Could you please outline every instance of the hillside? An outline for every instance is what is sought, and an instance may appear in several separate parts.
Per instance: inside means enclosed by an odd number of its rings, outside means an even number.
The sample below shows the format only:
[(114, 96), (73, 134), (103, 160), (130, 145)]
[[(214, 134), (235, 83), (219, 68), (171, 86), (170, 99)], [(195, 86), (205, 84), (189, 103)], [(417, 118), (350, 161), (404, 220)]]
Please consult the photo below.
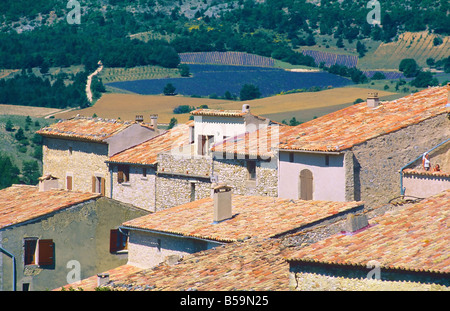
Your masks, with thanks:
[[(99, 117), (115, 119), (120, 118), (124, 120), (134, 120), (136, 115), (143, 115), (147, 123), (151, 114), (158, 114), (160, 123), (168, 123), (172, 117), (176, 117), (179, 123), (186, 122), (189, 118), (190, 114), (173, 114), (173, 109), (180, 105), (187, 105), (197, 107), (204, 105), (216, 109), (241, 109), (243, 102), (202, 98), (195, 98), (175, 96), (163, 96), (128, 94), (105, 94), (94, 106), (85, 109), (56, 114), (55, 118), (68, 118), (78, 114), (91, 117), (94, 113)], [(345, 87), (316, 92), (310, 92), (282, 95), (248, 101), (244, 102), (250, 105), (253, 113), (269, 117), (276, 121), (280, 122), (285, 119), (291, 119), (294, 115), (298, 120), (305, 121), (311, 119), (315, 116), (319, 116), (351, 104), (358, 98), (366, 98), (367, 94), (371, 89), (365, 88)], [(378, 91), (381, 98), (394, 95), (395, 93), (383, 91)]]

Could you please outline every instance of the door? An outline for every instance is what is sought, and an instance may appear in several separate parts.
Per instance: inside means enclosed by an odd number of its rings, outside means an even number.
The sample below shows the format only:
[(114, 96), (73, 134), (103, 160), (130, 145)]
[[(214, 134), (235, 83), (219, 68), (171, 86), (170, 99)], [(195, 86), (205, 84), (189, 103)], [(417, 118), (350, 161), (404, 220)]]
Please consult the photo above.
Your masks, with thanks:
[(312, 200), (313, 198), (313, 175), (311, 171), (307, 169), (305, 169), (300, 172), (299, 184), (300, 199), (305, 200)]

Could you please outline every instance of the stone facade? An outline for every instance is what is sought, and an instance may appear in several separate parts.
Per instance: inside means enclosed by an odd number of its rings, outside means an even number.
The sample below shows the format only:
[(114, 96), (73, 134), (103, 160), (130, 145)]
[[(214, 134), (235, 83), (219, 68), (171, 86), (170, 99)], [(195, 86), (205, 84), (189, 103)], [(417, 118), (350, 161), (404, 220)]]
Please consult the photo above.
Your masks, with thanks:
[[(29, 291), (41, 291), (50, 290), (67, 284), (69, 280), (79, 272), (79, 277), (82, 279), (127, 263), (127, 254), (113, 254), (109, 253), (110, 235), (110, 230), (118, 228), (125, 221), (149, 214), (144, 211), (108, 198), (101, 197), (74, 205), (57, 212), (46, 215), (32, 221), (0, 230), (0, 246), (14, 254), (16, 262), (16, 282), (17, 290), (21, 291), (24, 284), (29, 284)], [(24, 264), (24, 238), (50, 239), (54, 242), (54, 265), (45, 267)], [(0, 291), (12, 291), (12, 277), (11, 273), (12, 261), (0, 251)]]
[[(363, 277), (340, 277), (329, 275), (329, 271), (320, 273), (314, 272), (302, 272), (301, 269), (291, 268), (289, 275), (289, 285), (292, 290), (305, 291), (449, 291), (450, 287), (434, 283), (430, 283), (409, 281), (388, 281), (386, 280)], [(372, 270), (368, 269), (365, 271), (366, 275)], [(380, 275), (384, 275), (384, 272), (380, 270)]]
[(437, 116), (416, 124), (386, 135), (380, 136), (353, 147), (355, 175), (354, 182), (354, 187), (360, 190), (361, 195), (360, 199), (365, 202), (366, 206), (372, 207), (386, 203), (390, 200), (400, 195), (400, 170), (403, 166), (412, 161), (422, 154), (440, 143), (444, 140), (450, 138), (450, 121), (447, 117), (447, 114), (442, 114)]
[(106, 196), (110, 196), (110, 178), (108, 169), (105, 162), (108, 158), (108, 144), (72, 140), (44, 137), (43, 150), (43, 175), (50, 174), (59, 179), (59, 186), (67, 190), (67, 176), (72, 176), (72, 190), (87, 192), (92, 192), (93, 177), (100, 178), (104, 178), (105, 184)]
[(179, 237), (163, 234), (148, 232), (137, 230), (130, 230), (128, 247), (129, 253), (128, 264), (134, 265), (143, 268), (149, 268), (155, 266), (173, 256), (180, 258), (185, 255), (194, 253), (222, 245), (223, 244), (197, 239), (192, 239)]
[(118, 165), (110, 164), (110, 170), (112, 186), (111, 188), (112, 198), (122, 202), (128, 203), (152, 212), (156, 211), (156, 174), (154, 166), (129, 166), (129, 181), (120, 183), (118, 181)]
[(250, 180), (247, 165), (248, 160), (240, 159), (216, 159), (214, 162), (214, 173), (218, 178), (218, 182), (224, 182), (233, 187), (233, 193), (243, 195), (256, 195), (277, 197), (278, 176), (277, 169), (277, 160), (273, 159), (270, 161), (255, 160), (256, 177), (255, 180)]

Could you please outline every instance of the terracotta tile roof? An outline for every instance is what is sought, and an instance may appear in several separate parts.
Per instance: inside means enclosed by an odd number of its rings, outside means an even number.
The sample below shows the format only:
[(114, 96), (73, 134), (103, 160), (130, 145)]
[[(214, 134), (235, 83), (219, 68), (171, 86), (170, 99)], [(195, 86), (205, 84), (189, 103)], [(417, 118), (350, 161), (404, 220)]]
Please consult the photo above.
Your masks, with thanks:
[(427, 176), (446, 177), (450, 177), (450, 172), (446, 171), (434, 171), (430, 169), (430, 171), (423, 170), (417, 169), (405, 169), (402, 171), (404, 175), (418, 175)]
[[(294, 127), (280, 139), (280, 149), (315, 151), (337, 151), (344, 150), (378, 136), (395, 131), (447, 112), (446, 104), (450, 86), (443, 87), (432, 87), (408, 96), (389, 102), (381, 102), (377, 108), (369, 108), (365, 102), (353, 105)], [(447, 128), (447, 136), (450, 136)]]
[[(67, 290), (71, 287), (76, 290), (76, 289), (81, 288), (86, 291), (94, 291), (97, 286), (98, 288), (97, 275), (95, 275), (84, 279), (52, 290), (55, 291), (60, 291), (64, 289)], [(140, 271), (143, 269), (130, 265), (124, 265), (108, 270), (101, 273), (108, 273), (111, 279), (125, 279), (129, 275)]]
[(417, 271), (425, 271), (450, 274), (450, 190), (439, 194), (395, 212), (390, 212), (373, 219), (369, 223), (372, 227), (352, 235), (341, 234), (330, 237), (304, 248), (290, 256), (288, 260), (293, 261), (319, 262), (325, 264), (356, 265), (366, 266), (369, 261), (375, 260), (380, 263), (381, 268)]
[(60, 190), (39, 191), (38, 187), (34, 186), (20, 185), (14, 185), (6, 189), (0, 190), (0, 229), (18, 224), (30, 220), (34, 219), (88, 200), (102, 196), (99, 194), (78, 192), (74, 191)]
[[(228, 291), (232, 290), (283, 291), (289, 290), (289, 265), (283, 258), (288, 255), (289, 249), (282, 247), (279, 240), (269, 239), (265, 240), (251, 239), (243, 242), (237, 242), (212, 249), (184, 256), (183, 260), (175, 265), (170, 266), (164, 263), (152, 268), (126, 274), (113, 275), (114, 270), (123, 271), (119, 268), (111, 271), (110, 279), (111, 283), (109, 287), (114, 290), (131, 290), (174, 291), (194, 289), (200, 291)], [(76, 284), (86, 290), (93, 290), (95, 277)], [(126, 272), (127, 267), (122, 270)]]
[(230, 110), (210, 109), (198, 109), (196, 110), (190, 112), (190, 113), (195, 116), (212, 116), (233, 117), (241, 117), (245, 116), (248, 112), (243, 112), (240, 110)]
[(361, 206), (362, 202), (341, 202), (292, 200), (268, 197), (232, 195), (232, 210), (233, 218), (214, 224), (213, 219), (213, 209), (214, 203), (212, 198), (206, 198), (161, 211), (125, 222), (123, 226), (130, 228), (144, 229), (181, 235), (189, 237), (193, 237), (224, 242), (231, 242), (250, 237), (268, 238), (303, 226)]
[(148, 165), (155, 164), (157, 160), (157, 155), (162, 152), (169, 151), (174, 148), (189, 144), (189, 127), (193, 125), (193, 121), (190, 121), (184, 124), (181, 124), (162, 134), (154, 137), (147, 141), (116, 154), (109, 158), (108, 162), (115, 163), (143, 164)]
[(56, 123), (40, 129), (37, 133), (43, 136), (66, 138), (75, 139), (86, 140), (100, 142), (136, 123), (137, 122), (131, 121), (109, 120), (110, 119), (95, 118), (89, 117), (77, 116), (70, 119), (60, 121)]
[(291, 128), (288, 126), (284, 126), (272, 125), (250, 133), (244, 133), (244, 134), (229, 138), (212, 146), (211, 151), (221, 153), (228, 153), (240, 155), (267, 157), (273, 156), (274, 149), (278, 147), (279, 139)]

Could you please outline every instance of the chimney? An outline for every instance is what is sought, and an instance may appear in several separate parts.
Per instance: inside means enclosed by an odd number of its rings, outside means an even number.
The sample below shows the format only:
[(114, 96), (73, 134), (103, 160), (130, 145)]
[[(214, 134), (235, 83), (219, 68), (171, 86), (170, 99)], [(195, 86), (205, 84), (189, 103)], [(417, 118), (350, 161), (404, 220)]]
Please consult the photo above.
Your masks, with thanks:
[(231, 191), (232, 187), (226, 185), (226, 183), (219, 183), (214, 186), (213, 189), (214, 212), (213, 219), (214, 223), (216, 223), (228, 219), (232, 217), (232, 204)]
[(374, 108), (378, 107), (379, 103), (378, 93), (376, 92), (370, 92), (369, 94), (368, 92), (367, 105), (369, 107)]
[(157, 129), (157, 125), (158, 115), (156, 114), (150, 116), (151, 122), (151, 126), (154, 128), (152, 129)]
[(97, 274), (97, 286), (100, 287), (105, 285), (109, 283), (109, 273), (99, 273), (101, 274)]
[(447, 84), (447, 101), (446, 106), (449, 110), (450, 108), (450, 82), (448, 83)]
[(245, 113), (250, 112), (250, 105), (248, 104), (243, 104), (242, 107), (242, 112), (243, 112)]
[(344, 225), (344, 229), (346, 232), (351, 233), (357, 231), (366, 227), (369, 225), (367, 217), (365, 214), (357, 216), (353, 214), (349, 214)]
[(55, 177), (51, 175), (46, 175), (39, 178), (39, 191), (47, 191), (52, 189), (59, 188), (59, 185), (58, 178)]
[(136, 115), (135, 121), (138, 122), (143, 122), (143, 115)]

